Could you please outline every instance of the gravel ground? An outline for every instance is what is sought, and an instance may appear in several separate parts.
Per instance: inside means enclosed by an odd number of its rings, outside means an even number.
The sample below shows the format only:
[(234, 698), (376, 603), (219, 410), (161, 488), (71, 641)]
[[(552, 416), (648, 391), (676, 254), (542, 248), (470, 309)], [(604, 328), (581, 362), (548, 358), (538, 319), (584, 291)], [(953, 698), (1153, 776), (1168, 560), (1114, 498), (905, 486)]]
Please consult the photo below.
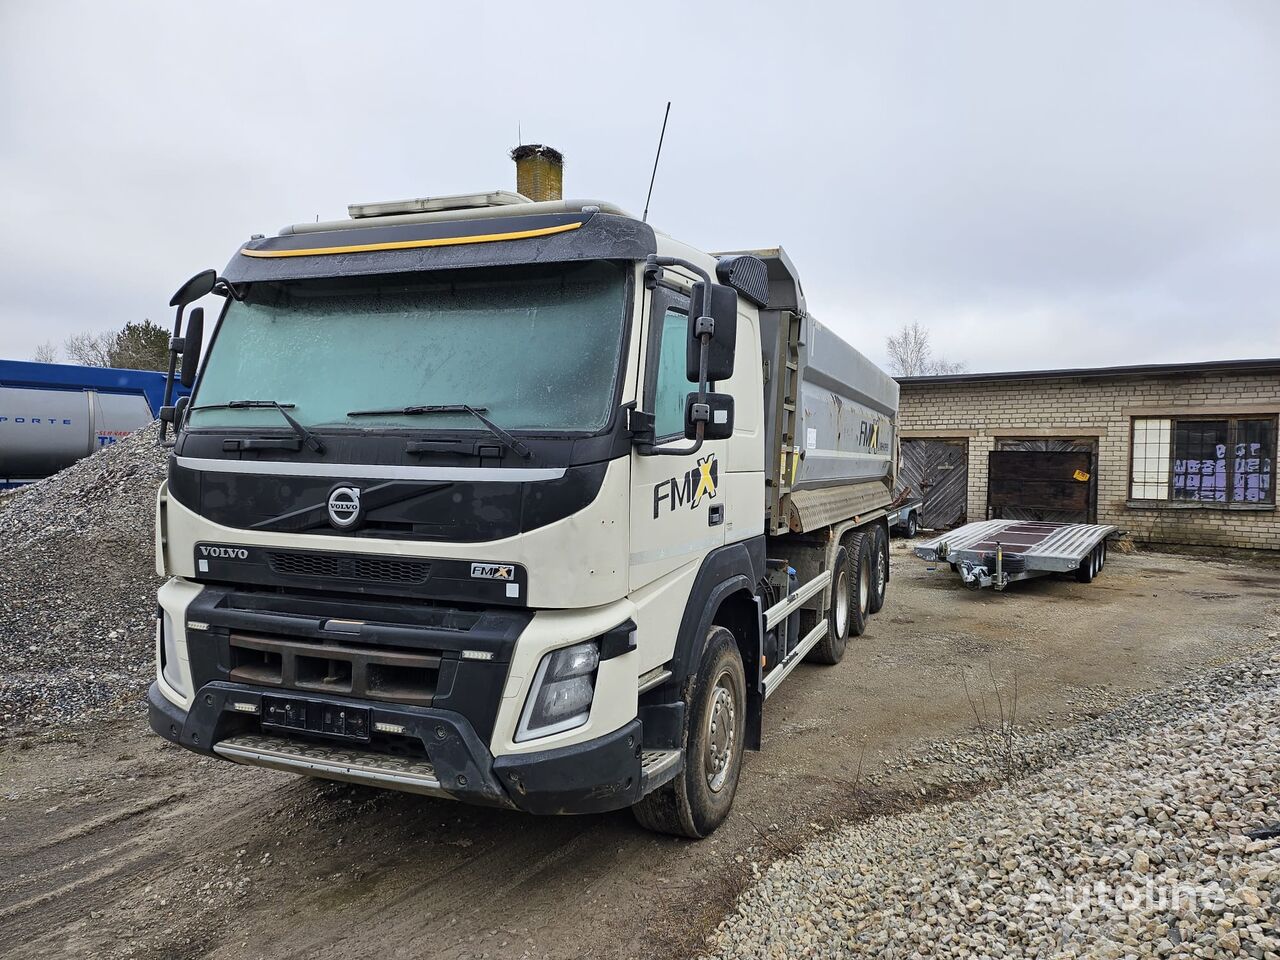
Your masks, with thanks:
[(0, 499), (0, 668), (0, 737), (75, 720), (102, 719), (138, 710), (152, 671), (155, 595), (153, 544), (155, 492), (164, 475), (165, 451), (158, 446), (155, 424), (104, 449), (47, 479)]
[(1280, 652), (1272, 648), (1171, 691), (1138, 698), (1112, 714), (1062, 733), (1027, 738), (1033, 763), (1057, 752), (1072, 759), (974, 799), (911, 814), (882, 817), (838, 831), (765, 868), (709, 942), (709, 955), (719, 957), (1231, 957), (1280, 960), (1280, 837), (1260, 832), (1280, 828)]

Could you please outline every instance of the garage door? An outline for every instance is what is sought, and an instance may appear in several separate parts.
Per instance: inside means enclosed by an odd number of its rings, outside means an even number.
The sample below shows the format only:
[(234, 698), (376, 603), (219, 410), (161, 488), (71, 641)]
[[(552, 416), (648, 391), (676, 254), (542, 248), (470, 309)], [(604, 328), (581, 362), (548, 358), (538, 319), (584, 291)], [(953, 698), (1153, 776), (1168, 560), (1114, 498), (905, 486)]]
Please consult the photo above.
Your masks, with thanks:
[(948, 529), (966, 522), (967, 494), (967, 469), (968, 449), (966, 440), (918, 439), (902, 439), (901, 480), (923, 499), (921, 525), (930, 529)]
[(1096, 511), (1096, 441), (1088, 439), (1054, 438), (1001, 438), (989, 458), (988, 515), (992, 518), (1062, 522), (1093, 522)]

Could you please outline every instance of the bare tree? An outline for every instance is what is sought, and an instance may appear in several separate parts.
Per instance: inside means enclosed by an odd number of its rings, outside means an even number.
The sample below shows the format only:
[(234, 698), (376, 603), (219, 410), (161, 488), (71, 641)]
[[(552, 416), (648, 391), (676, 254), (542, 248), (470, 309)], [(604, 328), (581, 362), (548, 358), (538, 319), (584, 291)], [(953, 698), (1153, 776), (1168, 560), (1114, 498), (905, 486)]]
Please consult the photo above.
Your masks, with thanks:
[(932, 357), (931, 332), (916, 321), (904, 325), (898, 333), (885, 339), (890, 368), (899, 376), (916, 376), (950, 374), (963, 372), (965, 364)]
[(45, 363), (56, 363), (60, 361), (59, 351), (56, 345), (51, 341), (47, 341), (37, 345), (32, 355), (32, 360), (36, 362)]
[(110, 366), (110, 354), (116, 342), (116, 333), (112, 332), (102, 333), (82, 332), (66, 337), (63, 347), (70, 361), (82, 365), (104, 367)]

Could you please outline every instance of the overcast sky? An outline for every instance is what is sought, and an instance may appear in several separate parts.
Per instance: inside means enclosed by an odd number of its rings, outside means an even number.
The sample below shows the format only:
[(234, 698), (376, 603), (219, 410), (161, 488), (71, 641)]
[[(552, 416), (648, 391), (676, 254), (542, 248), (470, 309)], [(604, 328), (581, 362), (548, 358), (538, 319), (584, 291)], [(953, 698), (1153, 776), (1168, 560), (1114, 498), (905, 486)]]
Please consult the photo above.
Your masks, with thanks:
[(784, 245), (798, 265), (812, 311), (880, 363), (887, 335), (913, 319), (931, 328), (937, 353), (977, 371), (1280, 355), (1280, 3), (1259, 2), (888, 2), (681, 4), (433, 3), (73, 3), (0, 1), (0, 357), (27, 358), (38, 343), (146, 317), (169, 324), (168, 297), (196, 269), (223, 266), (243, 239), (296, 221), (343, 217), (346, 203), (515, 187), (509, 151), (518, 135), (565, 151), (567, 196), (607, 199), (640, 212), (664, 104), (675, 101), (649, 219), (660, 229), (706, 250)]

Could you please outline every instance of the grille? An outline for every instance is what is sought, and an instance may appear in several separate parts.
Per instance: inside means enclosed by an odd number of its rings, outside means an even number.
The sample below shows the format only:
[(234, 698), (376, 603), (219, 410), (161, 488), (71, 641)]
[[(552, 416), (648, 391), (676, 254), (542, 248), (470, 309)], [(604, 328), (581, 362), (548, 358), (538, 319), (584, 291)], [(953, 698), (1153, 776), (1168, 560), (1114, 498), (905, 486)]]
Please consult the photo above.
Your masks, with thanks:
[(268, 560), (272, 571), (281, 576), (366, 581), (386, 583), (411, 584), (425, 583), (429, 576), (431, 564), (421, 560), (387, 557), (315, 553), (269, 552)]

